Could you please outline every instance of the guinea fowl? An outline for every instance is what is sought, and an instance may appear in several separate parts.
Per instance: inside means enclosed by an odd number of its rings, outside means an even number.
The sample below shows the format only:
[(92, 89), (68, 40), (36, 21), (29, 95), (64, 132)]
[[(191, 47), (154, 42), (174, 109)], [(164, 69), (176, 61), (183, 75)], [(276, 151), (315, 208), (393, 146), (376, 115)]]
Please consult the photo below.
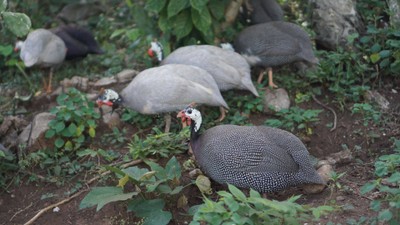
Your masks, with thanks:
[(51, 85), (53, 73), (54, 68), (59, 65), (64, 61), (66, 54), (67, 50), (65, 45), (62, 39), (48, 30), (44, 29), (38, 29), (29, 33), (25, 41), (19, 41), (16, 43), (15, 50), (20, 50), (20, 58), (24, 63), (26, 67), (30, 67), (36, 65), (43, 67), (50, 67), (50, 71), (48, 85), (45, 84), (48, 93), (51, 92)]
[(259, 96), (256, 89), (253, 84), (251, 79), (250, 66), (245, 59), (239, 54), (232, 51), (228, 51), (218, 47), (210, 45), (194, 45), (181, 47), (175, 50), (164, 59), (161, 44), (157, 42), (152, 42), (151, 47), (148, 52), (150, 56), (156, 55), (161, 65), (172, 64), (185, 64), (199, 67), (210, 73), (214, 78), (220, 90), (223, 91), (234, 89), (248, 90), (258, 97)]
[[(144, 114), (152, 114), (167, 113), (180, 110), (187, 105), (194, 101), (198, 103), (213, 106), (219, 106), (228, 109), (228, 105), (223, 98), (212, 76), (206, 71), (200, 68), (188, 65), (170, 64), (144, 70), (133, 79), (128, 86), (123, 89), (120, 94), (108, 88), (98, 99), (96, 103), (100, 106), (104, 104), (115, 108), (121, 104), (138, 112)], [(168, 113), (166, 116), (166, 125), (165, 132), (168, 132), (170, 128), (170, 117)]]
[(77, 58), (83, 58), (90, 54), (103, 54), (104, 52), (100, 47), (98, 43), (91, 32), (85, 28), (79, 26), (71, 25), (63, 25), (58, 27), (50, 30), (55, 34), (61, 38), (64, 42), (67, 48), (66, 60), (69, 60)]
[(191, 133), (190, 144), (197, 163), (202, 170), (215, 181), (222, 184), (229, 183), (242, 188), (251, 188), (263, 193), (277, 191), (284, 189), (288, 187), (303, 184), (324, 184), (324, 182), (313, 167), (310, 161), (309, 154), (303, 143), (293, 134), (280, 129), (263, 126), (249, 126), (221, 125), (213, 127), (207, 130), (200, 135), (199, 132), (202, 121), (200, 111), (190, 106), (178, 113), (178, 117), (190, 124), (191, 128)]
[(284, 16), (281, 6), (275, 1), (277, 0), (245, 0), (243, 6), (244, 9), (242, 14), (243, 14), (246, 19), (246, 23), (247, 22), (251, 24), (258, 24), (273, 21), (282, 21)]
[[(318, 59), (314, 56), (310, 38), (306, 32), (302, 28), (295, 24), (282, 21), (274, 21), (266, 23), (249, 26), (239, 33), (234, 42), (234, 49), (246, 58), (250, 65), (255, 66), (267, 67), (270, 87), (278, 87), (273, 83), (272, 67), (292, 63), (292, 62), (303, 61), (312, 64), (318, 64)], [(263, 70), (258, 79), (258, 83), (261, 83), (264, 74)]]

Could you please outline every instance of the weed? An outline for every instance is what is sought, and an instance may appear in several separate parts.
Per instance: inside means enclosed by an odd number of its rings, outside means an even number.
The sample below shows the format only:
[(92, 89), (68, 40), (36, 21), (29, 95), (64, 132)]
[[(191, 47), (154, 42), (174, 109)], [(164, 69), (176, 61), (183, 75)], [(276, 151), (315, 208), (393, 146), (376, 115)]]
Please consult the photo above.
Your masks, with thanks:
[(375, 174), (378, 178), (371, 182), (366, 183), (361, 189), (361, 193), (365, 194), (372, 191), (376, 189), (384, 196), (382, 199), (373, 200), (370, 205), (371, 209), (377, 212), (379, 212), (378, 217), (370, 218), (369, 217), (370, 223), (375, 223), (400, 224), (400, 190), (398, 186), (400, 182), (400, 174), (399, 170), (400, 164), (400, 140), (394, 140), (394, 154), (384, 155), (380, 156), (375, 163)]
[(125, 128), (120, 131), (117, 127), (113, 127), (112, 132), (113, 133), (104, 134), (103, 137), (102, 142), (116, 147), (120, 147), (128, 141), (128, 139), (126, 136), (126, 132), (127, 132)]
[(315, 110), (309, 109), (305, 110), (295, 106), (288, 109), (286, 109), (276, 112), (276, 116), (280, 117), (280, 119), (269, 119), (265, 121), (266, 125), (274, 127), (278, 127), (289, 130), (293, 132), (296, 129), (300, 130), (304, 130), (307, 135), (311, 135), (313, 132), (311, 126), (312, 123), (319, 121), (318, 115), (323, 110)]
[(333, 183), (332, 184), (331, 188), (333, 189), (335, 188), (340, 190), (341, 188), (342, 190), (342, 186), (340, 182), (339, 183), (339, 179), (345, 175), (346, 173), (347, 172), (339, 173), (339, 174), (334, 171), (333, 170), (330, 174), (329, 180)]
[(357, 113), (362, 114), (363, 118), (363, 124), (364, 126), (368, 126), (370, 122), (371, 121), (376, 124), (379, 124), (380, 122), (381, 114), (379, 111), (375, 110), (373, 106), (371, 104), (367, 103), (355, 103), (351, 109), (353, 115)]
[(125, 122), (128, 122), (136, 125), (137, 127), (142, 129), (145, 128), (149, 127), (153, 122), (153, 116), (145, 115), (143, 115), (135, 111), (128, 109), (124, 109), (121, 119)]
[(187, 150), (187, 141), (190, 135), (189, 128), (184, 129), (177, 134), (171, 133), (165, 133), (156, 128), (152, 128), (155, 134), (148, 134), (145, 140), (140, 139), (136, 134), (128, 145), (130, 154), (131, 154), (133, 159), (145, 159), (150, 156), (156, 156), (167, 157), (172, 154), (178, 154), (183, 152)]
[(194, 216), (191, 225), (208, 224), (291, 224), (300, 224), (301, 221), (306, 221), (311, 218), (310, 214), (311, 212), (316, 220), (322, 215), (334, 209), (328, 206), (322, 206), (315, 208), (308, 207), (300, 205), (294, 202), (301, 196), (290, 197), (292, 198), (281, 202), (264, 198), (257, 192), (251, 189), (250, 192), (250, 197), (246, 197), (245, 194), (233, 185), (228, 185), (229, 192), (225, 191), (219, 191), (218, 194), (220, 198), (217, 202), (215, 202), (205, 197), (203, 205), (193, 206), (190, 210)]

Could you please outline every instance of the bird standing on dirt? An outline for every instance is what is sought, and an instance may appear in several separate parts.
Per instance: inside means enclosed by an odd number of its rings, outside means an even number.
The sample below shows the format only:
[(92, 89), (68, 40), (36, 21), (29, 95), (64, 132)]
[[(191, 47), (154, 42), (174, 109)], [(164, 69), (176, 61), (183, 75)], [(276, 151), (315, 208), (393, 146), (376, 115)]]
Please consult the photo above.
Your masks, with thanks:
[[(246, 58), (250, 65), (255, 66), (267, 67), (270, 87), (278, 87), (273, 83), (272, 66), (279, 66), (299, 61), (303, 61), (312, 64), (318, 64), (318, 60), (314, 55), (309, 35), (300, 27), (297, 25), (292, 23), (281, 21), (274, 21), (250, 26), (239, 33), (234, 42), (234, 49)], [(264, 71), (258, 77), (258, 83), (262, 82)]]
[(48, 84), (46, 86), (45, 78), (44, 81), (47, 92), (50, 93), (52, 89), (51, 83), (52, 83), (53, 72), (54, 68), (60, 65), (64, 60), (66, 55), (67, 49), (65, 45), (63, 40), (48, 30), (44, 29), (38, 29), (29, 33), (25, 41), (19, 41), (16, 43), (15, 50), (20, 50), (20, 58), (24, 63), (26, 67), (30, 67), (36, 65), (43, 67), (50, 67), (50, 71)]
[(324, 184), (324, 182), (313, 167), (310, 161), (309, 154), (303, 143), (294, 135), (286, 131), (280, 129), (263, 126), (249, 126), (221, 125), (213, 127), (200, 134), (200, 129), (202, 121), (202, 117), (199, 111), (190, 106), (179, 112), (178, 117), (181, 117), (182, 122), (188, 122), (191, 127), (191, 133), (190, 144), (196, 160), (200, 168), (209, 176), (218, 183), (224, 184), (229, 183), (242, 188), (251, 188), (263, 193), (277, 191), (284, 189), (288, 187), (303, 184)]
[[(128, 86), (123, 89), (120, 94), (108, 88), (98, 99), (97, 102), (98, 106), (107, 105), (115, 108), (119, 105), (123, 105), (136, 111), (143, 114), (153, 114), (166, 113), (178, 111), (189, 104), (194, 101), (198, 103), (213, 106), (220, 106), (228, 109), (228, 105), (223, 98), (212, 76), (206, 71), (200, 68), (188, 65), (172, 64), (156, 67), (144, 70), (135, 77)], [(170, 115), (167, 114), (165, 132), (169, 132), (171, 120)]]

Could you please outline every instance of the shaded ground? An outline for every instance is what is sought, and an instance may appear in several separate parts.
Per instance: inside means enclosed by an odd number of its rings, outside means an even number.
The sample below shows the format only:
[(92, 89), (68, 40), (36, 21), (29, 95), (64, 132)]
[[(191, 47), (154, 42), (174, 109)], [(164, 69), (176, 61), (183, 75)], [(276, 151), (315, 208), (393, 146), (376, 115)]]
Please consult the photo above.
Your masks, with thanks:
[[(331, 132), (327, 125), (333, 122), (333, 114), (319, 105), (313, 100), (301, 106), (308, 109), (325, 109), (320, 115), (320, 121), (312, 127), (314, 133), (309, 137), (303, 139), (312, 155), (320, 158), (342, 150), (346, 147), (352, 151), (355, 160), (349, 163), (336, 165), (334, 169), (337, 173), (346, 173), (339, 181), (341, 188), (336, 188), (331, 183), (321, 194), (307, 195), (299, 188), (294, 188), (269, 195), (272, 199), (283, 200), (293, 195), (304, 194), (298, 202), (315, 206), (327, 204), (337, 206), (338, 210), (316, 222), (311, 221), (307, 224), (326, 224), (328, 221), (345, 224), (348, 219), (352, 218), (358, 220), (360, 216), (375, 217), (375, 212), (371, 211), (369, 207), (370, 201), (374, 198), (373, 194), (366, 196), (361, 196), (359, 190), (362, 185), (373, 178), (373, 166), (376, 156), (383, 154), (391, 145), (390, 137), (400, 138), (398, 123), (392, 113), (384, 116), (388, 122), (384, 122), (382, 127), (364, 126), (359, 115), (353, 115), (348, 111), (335, 110), (338, 115), (337, 129)], [(9, 193), (4, 192), (0, 193), (0, 224), (23, 224), (33, 217), (39, 210), (68, 197), (70, 192), (78, 183), (85, 186), (84, 182), (95, 176), (94, 174), (81, 174), (80, 176), (60, 187), (42, 182), (27, 182), (17, 187), (10, 186)], [(94, 208), (82, 210), (78, 210), (79, 203), (87, 192), (60, 206), (60, 212), (49, 211), (42, 215), (34, 224), (50, 225), (57, 224), (137, 224), (138, 220), (134, 217), (133, 213), (126, 213), (126, 203), (115, 203), (109, 204), (96, 213)], [(188, 198), (188, 205), (190, 206), (201, 203), (201, 195), (196, 186), (192, 185), (184, 189), (184, 193)], [(175, 219), (169, 224), (186, 224), (191, 221), (191, 217), (186, 215), (186, 208), (178, 209), (170, 209), (166, 209), (172, 211)], [(393, 93), (390, 87), (379, 91), (391, 102), (394, 109), (398, 107), (400, 100), (399, 94)], [(53, 100), (43, 101), (39, 104), (34, 102), (28, 105), (28, 110), (39, 112), (45, 111), (54, 104)], [(262, 124), (268, 116), (261, 114), (256, 114), (250, 116), (250, 121), (254, 124)], [(176, 157), (182, 162), (191, 157), (186, 153)], [(130, 137), (137, 130), (133, 127), (126, 125), (129, 129), (127, 136)], [(183, 184), (191, 182), (186, 171), (182, 179)], [(90, 187), (105, 185), (104, 179), (99, 183), (94, 181)], [(97, 136), (101, 136), (102, 132), (111, 133), (103, 126), (98, 132)], [(323, 102), (330, 102), (335, 96), (331, 96), (319, 100)], [(213, 183), (213, 190), (219, 190), (225, 187)], [(109, 184), (115, 184), (116, 180), (114, 176), (111, 180)], [(120, 151), (126, 151), (126, 147), (122, 147)]]

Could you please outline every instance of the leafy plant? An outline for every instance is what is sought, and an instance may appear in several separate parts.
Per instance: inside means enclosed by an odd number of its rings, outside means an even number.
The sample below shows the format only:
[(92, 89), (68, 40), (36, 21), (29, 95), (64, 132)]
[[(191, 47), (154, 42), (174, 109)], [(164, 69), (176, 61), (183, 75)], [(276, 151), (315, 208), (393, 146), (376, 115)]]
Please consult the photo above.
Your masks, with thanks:
[(216, 202), (204, 197), (204, 204), (192, 207), (190, 211), (194, 214), (193, 221), (189, 224), (193, 225), (206, 224), (261, 224), (303, 224), (300, 222), (310, 220), (312, 214), (314, 218), (318, 219), (322, 215), (334, 209), (328, 206), (322, 206), (315, 208), (300, 205), (294, 202), (301, 196), (290, 197), (292, 198), (281, 202), (264, 198), (257, 192), (251, 189), (250, 192), (250, 196), (248, 197), (236, 187), (228, 184), (229, 192), (225, 191), (218, 191), (219, 200)]
[(375, 124), (379, 124), (381, 116), (381, 114), (379, 111), (375, 110), (373, 106), (371, 104), (367, 103), (355, 103), (351, 109), (353, 115), (357, 113), (362, 114), (363, 121), (363, 125), (366, 126), (368, 126), (369, 122), (371, 121), (375, 123)]
[(95, 137), (96, 119), (100, 118), (99, 114), (95, 112), (94, 103), (87, 100), (86, 96), (76, 89), (73, 88), (67, 93), (60, 94), (57, 98), (57, 102), (59, 106), (52, 108), (50, 112), (57, 117), (48, 123), (49, 128), (45, 134), (45, 138), (55, 138), (54, 144), (56, 149), (66, 151), (75, 151), (82, 147), (83, 144), (87, 137)]
[(399, 169), (400, 165), (400, 140), (395, 140), (394, 145), (395, 149), (393, 154), (385, 155), (380, 156), (375, 163), (375, 174), (378, 178), (371, 182), (366, 183), (361, 189), (361, 193), (365, 194), (372, 191), (376, 189), (384, 196), (382, 199), (373, 200), (370, 205), (371, 209), (377, 212), (379, 212), (378, 217), (370, 218), (370, 222), (378, 223), (379, 222), (383, 222), (389, 224), (400, 224), (400, 190), (398, 186), (400, 183), (400, 173)]
[(9, 174), (7, 173), (11, 173), (17, 170), (18, 170), (18, 166), (15, 162), (16, 157), (11, 153), (7, 151), (2, 151), (4, 150), (0, 148), (0, 187), (2, 188), (6, 188), (6, 182), (7, 182), (9, 178)]
[(118, 147), (122, 146), (128, 139), (126, 136), (126, 132), (127, 132), (125, 128), (120, 131), (117, 127), (113, 127), (112, 129), (112, 133), (105, 134), (104, 133), (102, 142)]
[(122, 120), (126, 122), (128, 122), (134, 124), (138, 127), (143, 129), (149, 127), (153, 122), (153, 117), (148, 115), (143, 115), (135, 111), (129, 109), (125, 109), (121, 117)]
[(145, 140), (140, 139), (136, 134), (128, 145), (130, 154), (131, 154), (133, 159), (139, 159), (137, 158), (145, 159), (149, 156), (156, 156), (167, 157), (172, 154), (178, 154), (183, 152), (187, 150), (187, 140), (189, 137), (189, 133), (190, 133), (188, 128), (181, 130), (178, 134), (172, 133), (165, 133), (156, 128), (152, 128), (155, 134), (151, 134), (147, 135)]
[(339, 174), (334, 171), (333, 170), (330, 174), (329, 180), (332, 181), (332, 188), (342, 189), (342, 186), (340, 182), (339, 183), (340, 178), (344, 176), (346, 173), (347, 172), (339, 173)]
[[(151, 170), (144, 168), (140, 168), (136, 166), (127, 168), (121, 170), (117, 168), (108, 166), (107, 168), (120, 176), (118, 187), (97, 187), (90, 191), (85, 197), (80, 204), (80, 209), (97, 206), (97, 212), (106, 204), (117, 201), (129, 200), (128, 203), (128, 211), (134, 211), (137, 216), (144, 218), (144, 224), (167, 224), (172, 218), (172, 213), (163, 210), (165, 203), (164, 199), (168, 196), (173, 196), (179, 194), (184, 187), (180, 186), (181, 166), (175, 157), (173, 157), (167, 162), (165, 169), (155, 162), (147, 161), (146, 164), (150, 166)], [(128, 182), (132, 182), (136, 191), (133, 192), (123, 193), (123, 189)], [(155, 196), (164, 196), (163, 198), (148, 199)]]
[(4, 23), (4, 27), (8, 29), (14, 34), (19, 37), (21, 37), (27, 34), (28, 33), (31, 26), (31, 21), (29, 17), (25, 14), (24, 13), (12, 12), (6, 11), (7, 7), (7, 0), (2, 0), (0, 3), (0, 23)]
[(274, 127), (279, 127), (293, 131), (296, 129), (305, 131), (307, 135), (311, 135), (313, 132), (311, 127), (311, 123), (319, 121), (318, 115), (323, 110), (315, 110), (309, 109), (305, 110), (295, 106), (288, 109), (283, 109), (275, 114), (282, 119), (269, 119), (265, 121), (266, 125)]

